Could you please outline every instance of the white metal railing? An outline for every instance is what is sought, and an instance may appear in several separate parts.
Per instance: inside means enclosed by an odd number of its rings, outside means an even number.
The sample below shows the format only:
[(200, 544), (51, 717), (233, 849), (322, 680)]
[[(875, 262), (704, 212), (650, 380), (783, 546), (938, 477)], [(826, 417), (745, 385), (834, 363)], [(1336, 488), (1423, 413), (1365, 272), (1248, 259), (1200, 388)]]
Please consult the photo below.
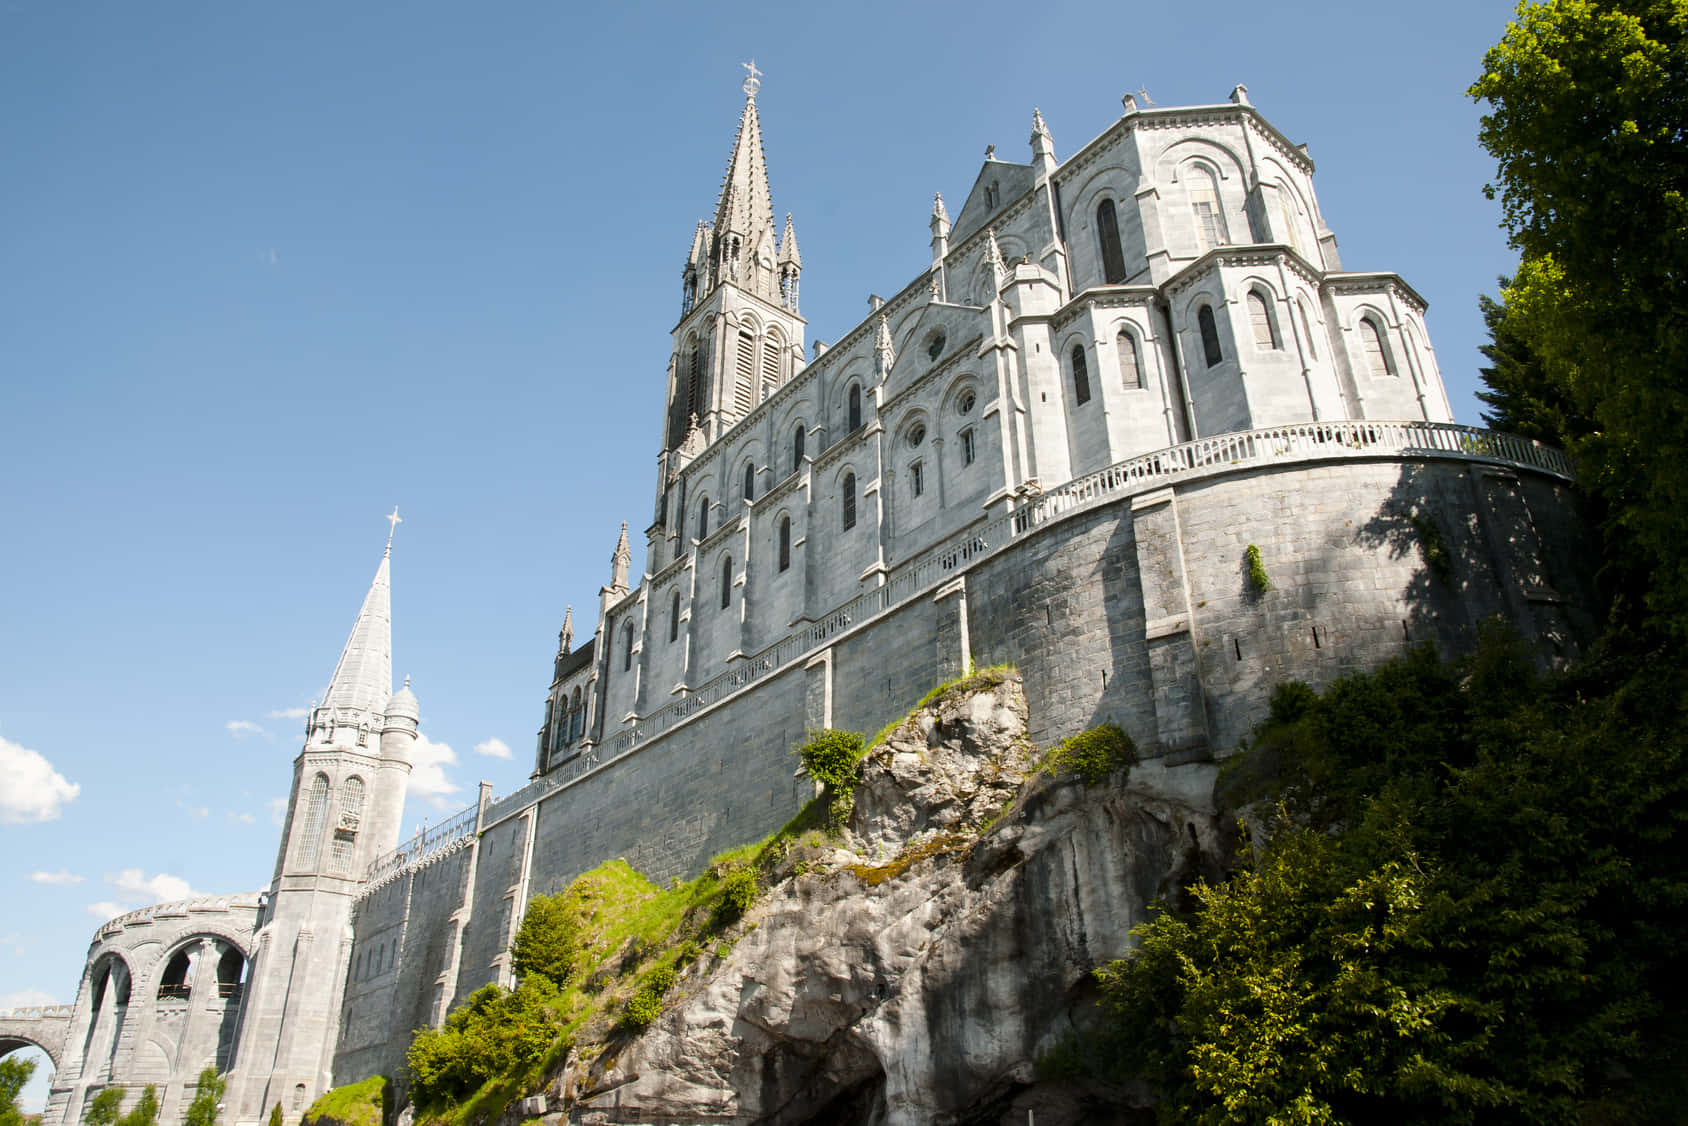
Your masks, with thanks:
[(393, 850), (376, 858), (370, 865), (365, 876), (366, 884), (373, 885), (385, 882), (388, 877), (408, 866), (426, 861), (458, 844), (474, 834), (476, 828), (478, 803), (467, 806), (436, 826), (419, 828), (411, 839)]
[[(1014, 511), (970, 526), (903, 563), (885, 583), (865, 591), (817, 621), (790, 634), (680, 698), (644, 716), (489, 807), (485, 823), (490, 824), (663, 733), (754, 682), (788, 666), (842, 632), (875, 617), (1056, 518), (1162, 487), (1168, 483), (1278, 464), (1423, 456), (1461, 458), (1526, 468), (1570, 480), (1574, 472), (1569, 458), (1560, 450), (1517, 436), (1454, 424), (1408, 421), (1355, 420), (1293, 424), (1204, 438), (1136, 456), (1019, 501)], [(375, 862), (386, 871), (406, 863), (399, 851)]]

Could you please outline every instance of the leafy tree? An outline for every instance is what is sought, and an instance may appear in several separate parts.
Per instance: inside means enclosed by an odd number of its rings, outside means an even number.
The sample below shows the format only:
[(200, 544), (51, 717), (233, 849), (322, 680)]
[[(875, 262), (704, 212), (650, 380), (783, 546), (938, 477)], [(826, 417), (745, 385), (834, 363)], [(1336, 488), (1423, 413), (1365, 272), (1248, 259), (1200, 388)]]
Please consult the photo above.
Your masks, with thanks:
[(556, 986), (565, 985), (575, 974), (580, 953), (580, 920), (578, 911), (565, 895), (537, 896), (530, 902), (512, 947), (512, 964), (517, 975), (524, 980), (534, 974), (543, 977)]
[(135, 1106), (120, 1121), (119, 1126), (156, 1126), (159, 1109), (159, 1103), (156, 1087), (147, 1084)]
[(538, 1063), (555, 1044), (560, 1027), (556, 1014), (557, 993), (551, 982), (540, 974), (526, 979), (513, 993), (491, 984), (470, 995), (463, 1004), (449, 1015), (442, 1030), (422, 1029), (415, 1035), (407, 1056), (412, 1078), (412, 1091), (419, 1107), (431, 1108), (468, 1097), (490, 1079), (516, 1074)]
[(283, 1115), (281, 1103), (279, 1101), (273, 1106), (268, 1119), (268, 1126), (283, 1126)]
[(1490, 364), (1478, 370), (1487, 390), (1478, 392), (1476, 397), (1487, 406), (1481, 417), (1489, 427), (1555, 445), (1564, 445), (1575, 439), (1586, 437), (1594, 428), (1579, 414), (1563, 390), (1548, 379), (1536, 354), (1516, 323), (1509, 323), (1504, 295), (1513, 280), (1504, 276), (1497, 279), (1504, 299), (1500, 301), (1479, 294), (1479, 307), (1491, 340), (1478, 349)]
[(1581, 482), (1606, 502), (1609, 558), (1638, 557), (1629, 575), (1654, 624), (1681, 638), (1688, 632), (1688, 465), (1688, 220), (1688, 13), (1682, 0), (1550, 0), (1522, 6), (1468, 93), (1489, 106), (1479, 137), (1498, 162), (1498, 190), (1511, 240), (1523, 255), (1517, 275), (1504, 290), (1506, 334), (1525, 344), (1542, 366), (1541, 405), (1570, 404), (1563, 437), (1578, 461)]
[(185, 1113), (184, 1126), (216, 1126), (220, 1111), (220, 1105), (226, 1090), (226, 1080), (219, 1075), (215, 1068), (206, 1068), (199, 1074), (195, 1094)]
[(34, 1073), (36, 1066), (35, 1060), (14, 1056), (0, 1060), (0, 1126), (20, 1126), (23, 1120), (16, 1104), (17, 1097)]
[(84, 1121), (90, 1126), (113, 1126), (120, 1117), (124, 1091), (121, 1087), (107, 1087), (99, 1092), (90, 1102), (84, 1116)]
[(1688, 703), (1688, 675), (1675, 660), (1609, 643), (1578, 671), (1543, 677), (1513, 638), (1490, 634), (1472, 658), (1451, 667), (1422, 652), (1316, 694), (1302, 687), (1279, 692), (1233, 792), (1278, 795), (1277, 813), (1262, 828), (1264, 843), (1227, 882), (1197, 886), (1190, 914), (1163, 914), (1139, 930), (1140, 952), (1100, 972), (1109, 1022), (1102, 1039), (1116, 1069), (1157, 1083), (1168, 1121), (1314, 1123), (1639, 1123), (1679, 1121), (1688, 1020), (1677, 1001), (1676, 967), (1688, 950), (1688, 739), (1679, 719)]

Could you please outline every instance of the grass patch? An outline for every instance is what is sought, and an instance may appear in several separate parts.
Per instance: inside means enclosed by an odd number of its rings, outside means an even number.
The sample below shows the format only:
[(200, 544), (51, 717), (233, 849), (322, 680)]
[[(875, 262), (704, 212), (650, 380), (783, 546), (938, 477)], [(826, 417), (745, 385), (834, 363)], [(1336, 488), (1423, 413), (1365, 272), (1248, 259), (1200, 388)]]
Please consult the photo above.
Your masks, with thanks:
[(324, 1120), (329, 1120), (349, 1126), (382, 1126), (385, 1101), (390, 1082), (386, 1076), (378, 1075), (357, 1083), (331, 1089), (317, 1098), (305, 1113), (303, 1121), (306, 1126)]

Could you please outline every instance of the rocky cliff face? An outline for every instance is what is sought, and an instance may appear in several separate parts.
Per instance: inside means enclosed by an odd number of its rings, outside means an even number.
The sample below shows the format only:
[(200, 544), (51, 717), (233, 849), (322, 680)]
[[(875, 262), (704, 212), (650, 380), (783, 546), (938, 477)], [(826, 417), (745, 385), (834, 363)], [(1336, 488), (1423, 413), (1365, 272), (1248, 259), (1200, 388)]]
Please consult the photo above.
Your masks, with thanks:
[(1223, 855), (1224, 835), (1211, 807), (1214, 767), (1141, 762), (1095, 786), (1035, 770), (1020, 687), (1010, 679), (982, 690), (949, 694), (904, 722), (867, 758), (843, 839), (793, 847), (750, 912), (728, 957), (693, 967), (665, 997), (665, 1012), (636, 1039), (565, 1079), (581, 1121), (931, 1124), (1035, 1121), (1040, 1126), (1121, 1119), (1118, 1108), (1090, 1119), (1085, 1089), (1038, 1078), (1037, 1060), (1081, 1024), (1092, 994), (1090, 970), (1123, 952), (1152, 900), (1169, 896)]

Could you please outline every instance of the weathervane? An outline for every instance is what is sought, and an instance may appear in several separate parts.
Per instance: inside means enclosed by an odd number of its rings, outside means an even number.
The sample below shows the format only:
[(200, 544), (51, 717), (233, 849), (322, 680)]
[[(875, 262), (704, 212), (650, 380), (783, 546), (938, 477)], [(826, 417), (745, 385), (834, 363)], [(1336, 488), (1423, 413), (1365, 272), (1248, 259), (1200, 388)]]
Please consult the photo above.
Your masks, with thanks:
[(386, 552), (390, 554), (392, 539), (398, 523), (403, 522), (401, 517), (399, 517), (396, 505), (393, 513), (385, 517), (390, 523), (389, 535), (386, 546)]
[(740, 64), (747, 70), (747, 76), (743, 84), (742, 88), (747, 95), (754, 98), (760, 87), (759, 77), (762, 72), (758, 70), (753, 59), (749, 62)]

